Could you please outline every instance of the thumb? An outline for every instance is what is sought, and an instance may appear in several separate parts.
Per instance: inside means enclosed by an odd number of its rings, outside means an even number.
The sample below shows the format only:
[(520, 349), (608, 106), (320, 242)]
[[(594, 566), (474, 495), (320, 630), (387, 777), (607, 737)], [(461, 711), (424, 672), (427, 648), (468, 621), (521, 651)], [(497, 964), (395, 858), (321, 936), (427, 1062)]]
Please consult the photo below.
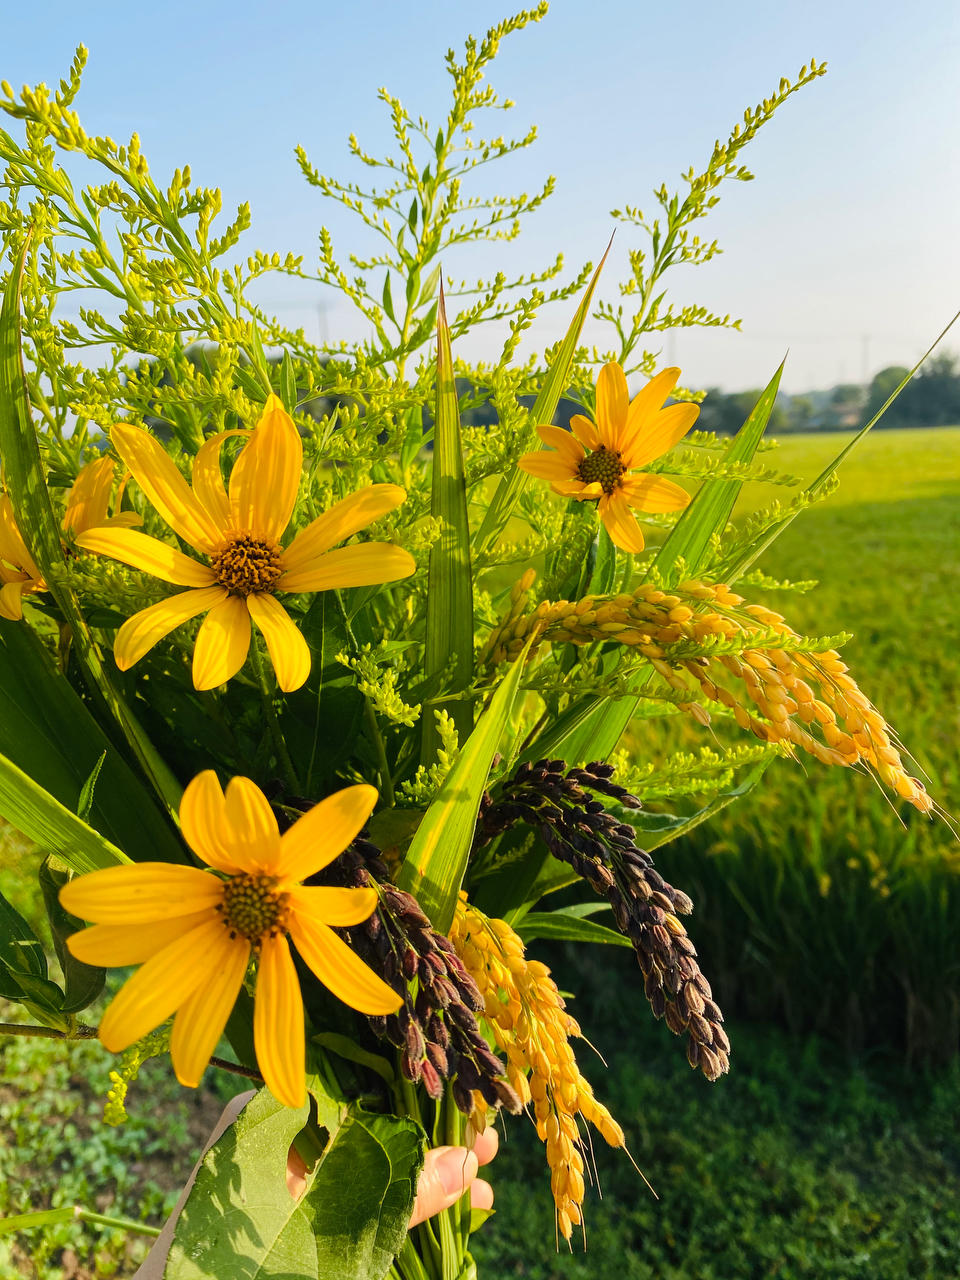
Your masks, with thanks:
[(433, 1149), (427, 1153), (423, 1170), (419, 1182), (410, 1226), (413, 1227), (446, 1208), (451, 1207), (470, 1187), (477, 1175), (479, 1167), (477, 1157), (473, 1151), (463, 1147), (444, 1146)]

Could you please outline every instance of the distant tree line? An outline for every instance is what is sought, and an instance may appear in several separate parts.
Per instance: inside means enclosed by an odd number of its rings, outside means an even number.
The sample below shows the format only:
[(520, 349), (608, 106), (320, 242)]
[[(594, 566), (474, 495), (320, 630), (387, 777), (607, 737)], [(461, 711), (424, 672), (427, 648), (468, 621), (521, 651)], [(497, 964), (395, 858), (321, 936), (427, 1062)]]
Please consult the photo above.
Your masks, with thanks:
[[(773, 409), (768, 429), (773, 435), (799, 431), (853, 430), (862, 425), (877, 413), (908, 372), (907, 366), (889, 366), (876, 374), (869, 385), (840, 384), (826, 391), (814, 391), (799, 395), (780, 395)], [(948, 352), (931, 358), (905, 388), (878, 423), (878, 428), (922, 427), (960, 424), (960, 360)], [(740, 428), (761, 394), (760, 389), (728, 393), (715, 388), (709, 390), (702, 404), (698, 428), (732, 435)]]

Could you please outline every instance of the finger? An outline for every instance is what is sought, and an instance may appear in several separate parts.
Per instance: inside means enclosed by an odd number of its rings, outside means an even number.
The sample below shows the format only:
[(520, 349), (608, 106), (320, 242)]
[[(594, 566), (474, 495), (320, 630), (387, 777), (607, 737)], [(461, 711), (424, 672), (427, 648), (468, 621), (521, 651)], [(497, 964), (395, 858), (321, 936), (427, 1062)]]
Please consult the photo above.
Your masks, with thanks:
[(428, 1152), (419, 1182), (410, 1227), (414, 1226), (455, 1203), (475, 1180), (479, 1167), (476, 1155), (463, 1147), (438, 1147)]
[(486, 1128), (482, 1134), (478, 1135), (472, 1145), (473, 1150), (481, 1167), (490, 1163), (497, 1154), (499, 1145), (499, 1131), (491, 1125)]
[(291, 1145), (288, 1152), (286, 1171), (286, 1183), (289, 1193), (295, 1200), (299, 1200), (306, 1188), (306, 1171), (307, 1167), (300, 1153), (295, 1146)]
[(494, 1194), (492, 1186), (484, 1180), (478, 1178), (470, 1185), (471, 1209), (488, 1211), (494, 1206)]

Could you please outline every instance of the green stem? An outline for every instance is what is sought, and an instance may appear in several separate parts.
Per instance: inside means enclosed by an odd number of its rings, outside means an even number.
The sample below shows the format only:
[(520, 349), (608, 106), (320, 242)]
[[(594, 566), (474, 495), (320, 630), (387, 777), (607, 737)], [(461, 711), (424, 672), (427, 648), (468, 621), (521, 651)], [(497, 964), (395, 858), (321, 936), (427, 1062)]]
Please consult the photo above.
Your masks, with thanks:
[(364, 698), (364, 711), (365, 719), (376, 753), (380, 786), (380, 790), (388, 808), (392, 808), (395, 803), (395, 795), (384, 740), (380, 730), (375, 711), (369, 699)]
[(0, 1024), (0, 1034), (13, 1036), (46, 1038), (64, 1040), (95, 1038), (97, 1034), (97, 1028), (79, 1024), (72, 1033), (67, 1033), (51, 1027), (26, 1024), (5, 1024)]
[(251, 647), (251, 657), (253, 669), (261, 691), (261, 698), (265, 716), (276, 754), (278, 765), (283, 775), (285, 784), (290, 792), (295, 795), (301, 794), (301, 787), (292, 760), (283, 737), (266, 672), (259, 642), (254, 637)]
[(135, 1232), (152, 1237), (159, 1236), (161, 1229), (152, 1225), (132, 1220), (104, 1215), (88, 1210), (80, 1206), (64, 1206), (60, 1208), (19, 1215), (0, 1220), (0, 1235), (58, 1223), (80, 1220), (94, 1225)]
[[(376, 754), (381, 794), (388, 807), (392, 808), (395, 803), (395, 794), (384, 740), (379, 728), (375, 710), (369, 700), (364, 697), (364, 710), (365, 722)], [(346, 633), (355, 654), (360, 654), (360, 647), (355, 637), (340, 591), (334, 592)]]

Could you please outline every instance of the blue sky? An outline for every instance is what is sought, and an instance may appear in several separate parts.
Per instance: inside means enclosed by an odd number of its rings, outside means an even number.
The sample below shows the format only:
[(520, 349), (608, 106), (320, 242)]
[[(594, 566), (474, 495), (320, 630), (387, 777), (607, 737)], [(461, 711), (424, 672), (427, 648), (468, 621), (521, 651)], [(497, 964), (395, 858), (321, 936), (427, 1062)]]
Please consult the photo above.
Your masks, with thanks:
[[(705, 267), (675, 272), (670, 296), (743, 317), (743, 333), (677, 333), (663, 353), (682, 365), (688, 385), (740, 388), (763, 384), (789, 348), (784, 387), (796, 391), (869, 376), (885, 364), (912, 361), (960, 306), (958, 137), (960, 121), (960, 7), (952, 0), (922, 0), (912, 6), (850, 2), (649, 4), (622, 0), (555, 0), (545, 21), (505, 41), (490, 80), (517, 107), (495, 118), (492, 133), (541, 128), (538, 144), (490, 172), (501, 190), (531, 190), (556, 173), (558, 190), (517, 242), (443, 264), (452, 276), (530, 269), (563, 251), (571, 268), (599, 256), (612, 228), (609, 209), (628, 203), (649, 207), (651, 188), (705, 162), (715, 139), (812, 55), (831, 64), (829, 74), (786, 104), (744, 155), (757, 181), (730, 185), (702, 230), (719, 239), (725, 253)], [(0, 74), (13, 84), (57, 81), (81, 40), (91, 53), (78, 108), (87, 128), (124, 141), (135, 128), (157, 178), (188, 161), (197, 182), (223, 188), (226, 208), (250, 199), (254, 226), (242, 248), (290, 249), (314, 261), (317, 230), (325, 221), (343, 255), (370, 247), (340, 211), (303, 183), (292, 153), (299, 141), (322, 172), (356, 178), (345, 142), (351, 130), (375, 153), (389, 143), (388, 127), (375, 91), (385, 84), (416, 114), (438, 121), (446, 111), (445, 50), (507, 15), (507, 3), (372, 2), (172, 3), (146, 8), (103, 0), (95, 6), (57, 1), (5, 12)], [(351, 338), (361, 331), (334, 295), (277, 277), (262, 293), (274, 309), (312, 334)], [(556, 339), (567, 325), (569, 307), (542, 313), (534, 334), (538, 347)], [(621, 230), (607, 274), (610, 292), (632, 237)], [(500, 344), (493, 332), (460, 354), (486, 359)]]

